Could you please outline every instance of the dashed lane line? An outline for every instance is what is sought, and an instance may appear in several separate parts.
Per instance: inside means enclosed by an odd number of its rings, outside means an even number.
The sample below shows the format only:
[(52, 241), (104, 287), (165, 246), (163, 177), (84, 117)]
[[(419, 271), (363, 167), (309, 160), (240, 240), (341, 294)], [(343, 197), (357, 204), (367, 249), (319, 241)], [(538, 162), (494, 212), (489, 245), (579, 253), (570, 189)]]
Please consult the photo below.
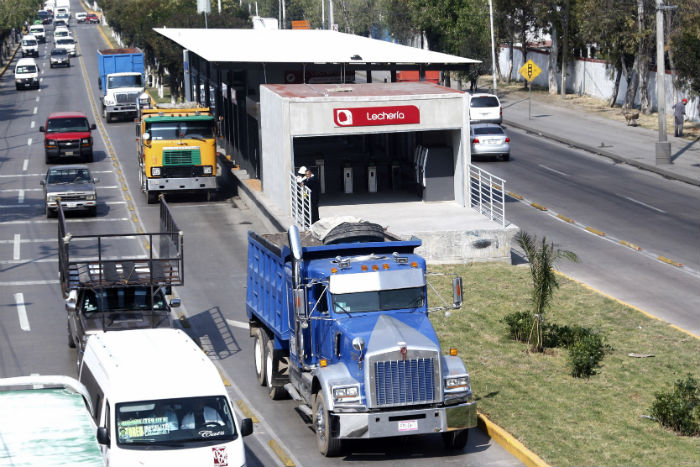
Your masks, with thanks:
[[(129, 218), (101, 218), (97, 218), (83, 219), (73, 219), (67, 220), (67, 224), (76, 223), (101, 222), (119, 222), (129, 220)], [(4, 220), (3, 225), (13, 225), (36, 224), (56, 224), (56, 220), (52, 220), (27, 220), (5, 221)]]
[(31, 329), (29, 323), (25, 305), (23, 293), (14, 293), (15, 302), (19, 319), (20, 327), (23, 331), (30, 331)]
[[(47, 173), (25, 173), (23, 174), (0, 174), (0, 178), (7, 178), (28, 177), (44, 177)], [(94, 170), (90, 172), (93, 174), (103, 174), (114, 173), (114, 170)], [(29, 159), (24, 159), (22, 171), (26, 171), (28, 168)], [(104, 186), (100, 188), (105, 188)]]

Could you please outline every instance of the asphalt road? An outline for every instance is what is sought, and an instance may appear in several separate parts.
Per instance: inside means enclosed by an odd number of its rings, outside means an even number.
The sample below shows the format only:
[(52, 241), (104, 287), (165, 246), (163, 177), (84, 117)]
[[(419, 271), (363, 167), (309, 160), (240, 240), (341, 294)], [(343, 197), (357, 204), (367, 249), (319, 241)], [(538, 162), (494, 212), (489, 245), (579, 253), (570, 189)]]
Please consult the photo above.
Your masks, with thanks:
[[(80, 51), (70, 68), (49, 69), (47, 45), (41, 45), (39, 61), (42, 83), (41, 90), (15, 92), (11, 71), (0, 78), (0, 263), (0, 378), (37, 373), (77, 376), (75, 351), (67, 346), (66, 317), (57, 276), (56, 219), (46, 219), (39, 181), (46, 171), (43, 154), (43, 135), (37, 130), (51, 111), (76, 110), (86, 113), (90, 121), (99, 123), (95, 134), (95, 158), (90, 170), (102, 180), (98, 185), (98, 217), (92, 218), (76, 214), (68, 217), (68, 229), (74, 233), (130, 233), (139, 230), (156, 231), (158, 226), (158, 205), (147, 205), (137, 186), (134, 122), (105, 123), (97, 113), (99, 100), (96, 82), (96, 49), (105, 46), (95, 25), (73, 25)], [(217, 201), (208, 203), (194, 197), (167, 197), (176, 221), (184, 232), (185, 284), (174, 291), (182, 298), (185, 330), (196, 339), (220, 368), (227, 381), (232, 400), (250, 408), (257, 420), (254, 434), (246, 438), (248, 466), (284, 465), (271, 446), (279, 444), (296, 466), (340, 465), (351, 460), (359, 467), (380, 462), (417, 467), (429, 462), (467, 466), (485, 465), (520, 466), (520, 462), (477, 430), (472, 430), (469, 443), (463, 452), (444, 452), (440, 436), (378, 440), (365, 443), (352, 443), (347, 456), (327, 460), (318, 454), (313, 433), (290, 401), (272, 402), (257, 382), (252, 362), (252, 341), (248, 334), (244, 305), (248, 230), (265, 231), (257, 214), (236, 202), (231, 193), (223, 192)]]
[[(566, 274), (603, 292), (695, 334), (700, 336), (700, 251), (698, 244), (700, 221), (699, 188), (668, 179), (596, 156), (510, 128), (511, 144), (511, 162), (479, 161), (476, 165), (507, 180), (506, 190), (524, 197), (522, 201), (510, 197), (506, 209), (507, 219), (529, 233), (546, 237), (560, 248), (574, 251), (581, 258), (581, 263), (559, 262), (556, 267)], [(682, 269), (660, 261), (658, 255), (685, 265)], [(640, 247), (640, 252), (621, 243), (620, 239)], [(547, 212), (530, 206), (531, 202), (547, 207)], [(606, 234), (604, 236), (585, 230), (586, 226)], [(558, 218), (557, 214), (573, 220), (573, 224)]]

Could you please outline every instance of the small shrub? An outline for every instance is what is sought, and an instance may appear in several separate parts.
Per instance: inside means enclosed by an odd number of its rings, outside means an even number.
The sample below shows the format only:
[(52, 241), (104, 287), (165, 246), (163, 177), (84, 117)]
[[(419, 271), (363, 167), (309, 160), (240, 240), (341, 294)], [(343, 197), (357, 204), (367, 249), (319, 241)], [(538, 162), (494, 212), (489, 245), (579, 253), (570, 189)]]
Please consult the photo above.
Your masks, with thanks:
[(571, 374), (575, 377), (589, 377), (597, 372), (600, 362), (605, 354), (606, 348), (601, 337), (597, 334), (591, 333), (582, 337), (574, 342), (569, 348), (569, 361), (571, 368)]
[(576, 342), (589, 335), (595, 334), (590, 328), (586, 328), (576, 325), (573, 326), (552, 324), (547, 327), (545, 335), (545, 343), (547, 347), (558, 347), (569, 348)]
[(514, 312), (507, 315), (502, 320), (508, 325), (510, 338), (521, 342), (527, 342), (533, 327), (534, 322), (534, 318), (532, 314), (528, 312)]
[(665, 393), (661, 392), (655, 394), (656, 398), (651, 407), (651, 415), (663, 425), (682, 435), (691, 436), (696, 436), (700, 434), (700, 381), (689, 374), (688, 374), (685, 380), (679, 379), (674, 385), (673, 391)]

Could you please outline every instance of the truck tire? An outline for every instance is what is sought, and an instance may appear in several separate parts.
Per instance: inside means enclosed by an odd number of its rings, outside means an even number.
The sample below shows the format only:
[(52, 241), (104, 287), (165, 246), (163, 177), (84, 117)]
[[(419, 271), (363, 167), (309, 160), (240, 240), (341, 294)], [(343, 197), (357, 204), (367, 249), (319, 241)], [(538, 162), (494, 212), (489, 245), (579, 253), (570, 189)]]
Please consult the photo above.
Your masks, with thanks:
[(76, 345), (72, 337), (72, 335), (70, 330), (70, 326), (68, 323), (67, 328), (68, 340), (68, 344), (69, 348), (76, 348)]
[(158, 193), (153, 191), (146, 191), (147, 204), (154, 204), (158, 202)]
[(342, 450), (342, 440), (333, 436), (331, 424), (332, 418), (327, 408), (323, 391), (319, 390), (315, 395), (313, 399), (312, 420), (314, 430), (316, 434), (317, 444), (319, 450), (321, 454), (327, 457), (334, 457), (339, 455)]
[(265, 365), (266, 364), (265, 351), (268, 339), (266, 334), (261, 328), (257, 328), (254, 332), (254, 350), (253, 354), (254, 358), (254, 365), (258, 381), (261, 386), (266, 386), (266, 375), (267, 373)]
[(325, 245), (346, 242), (359, 242), (384, 241), (384, 230), (381, 225), (369, 222), (363, 222), (355, 223), (343, 222), (335, 227), (324, 237), (323, 242)]
[(442, 432), (443, 443), (446, 449), (457, 450), (463, 450), (468, 442), (469, 429), (462, 429), (464, 430), (459, 430), (447, 432)]
[(282, 387), (272, 385), (273, 377), (273, 370), (277, 368), (279, 372), (280, 358), (275, 358), (274, 345), (274, 341), (268, 338), (265, 349), (266, 350), (265, 357), (266, 381), (269, 388), (269, 396), (271, 400), (280, 400), (287, 397), (287, 391)]

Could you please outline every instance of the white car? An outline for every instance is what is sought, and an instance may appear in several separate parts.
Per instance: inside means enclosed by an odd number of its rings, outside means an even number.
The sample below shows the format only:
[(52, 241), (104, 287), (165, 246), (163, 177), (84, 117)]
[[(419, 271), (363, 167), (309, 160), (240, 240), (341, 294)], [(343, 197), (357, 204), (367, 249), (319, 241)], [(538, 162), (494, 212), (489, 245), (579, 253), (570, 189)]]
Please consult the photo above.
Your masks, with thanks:
[(56, 49), (61, 48), (66, 49), (67, 53), (71, 56), (76, 56), (76, 40), (72, 37), (61, 37), (55, 39), (55, 43), (54, 45)]
[(87, 12), (79, 12), (75, 14), (75, 18), (78, 23), (84, 23), (86, 20), (87, 16)]
[(502, 124), (502, 107), (499, 98), (493, 94), (479, 93), (475, 93), (471, 95), (470, 104), (469, 115), (471, 123), (491, 123)]

